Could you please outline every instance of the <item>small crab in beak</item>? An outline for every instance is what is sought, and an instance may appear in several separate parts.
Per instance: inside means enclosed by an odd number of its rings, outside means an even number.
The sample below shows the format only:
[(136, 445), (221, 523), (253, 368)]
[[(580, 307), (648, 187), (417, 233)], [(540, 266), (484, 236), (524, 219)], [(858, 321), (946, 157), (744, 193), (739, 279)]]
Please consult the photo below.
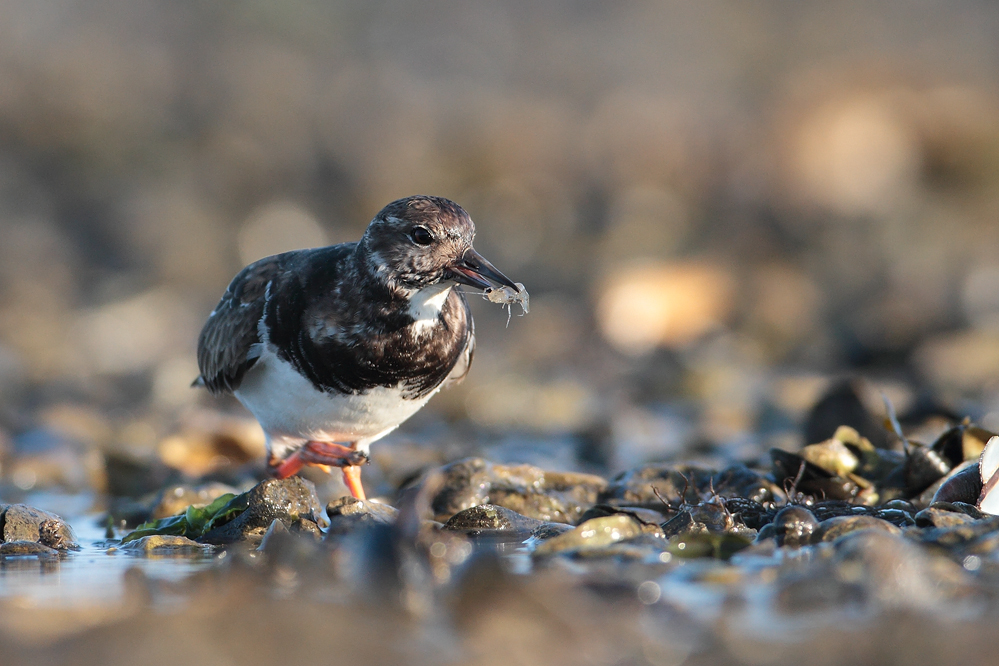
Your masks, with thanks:
[(459, 260), (447, 267), (452, 279), (459, 283), (483, 289), (491, 289), (497, 286), (508, 287), (519, 293), (521, 288), (496, 268), (472, 248), (468, 248)]

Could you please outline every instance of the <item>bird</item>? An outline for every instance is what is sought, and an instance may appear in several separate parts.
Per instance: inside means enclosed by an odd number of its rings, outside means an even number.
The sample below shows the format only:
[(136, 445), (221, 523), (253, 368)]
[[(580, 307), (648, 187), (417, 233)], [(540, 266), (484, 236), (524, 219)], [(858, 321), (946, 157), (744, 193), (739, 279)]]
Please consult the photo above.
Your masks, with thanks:
[(233, 279), (199, 334), (197, 354), (200, 375), (194, 382), (216, 396), (232, 394), (255, 416), (266, 436), (269, 472), (276, 478), (288, 478), (306, 466), (339, 467), (351, 496), (365, 500), (360, 467), (369, 461), (369, 447), (421, 409), (442, 388), (460, 382), (468, 373), (475, 350), (474, 322), (461, 285), (516, 294), (523, 290), (473, 249), (475, 225), (463, 207), (443, 197), (419, 195), (393, 201), (376, 213), (359, 241), (292, 251), (263, 258), (243, 268)]

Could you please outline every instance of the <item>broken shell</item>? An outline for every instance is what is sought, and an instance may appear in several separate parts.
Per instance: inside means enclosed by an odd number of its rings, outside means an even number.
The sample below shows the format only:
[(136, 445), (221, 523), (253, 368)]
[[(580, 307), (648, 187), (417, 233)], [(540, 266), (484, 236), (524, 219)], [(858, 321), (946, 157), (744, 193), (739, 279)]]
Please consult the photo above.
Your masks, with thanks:
[(832, 499), (849, 500), (857, 498), (861, 493), (861, 488), (851, 479), (840, 477), (829, 471), (806, 460), (801, 456), (775, 448), (769, 450), (772, 461), (772, 469), (775, 480), (781, 484), (788, 483), (791, 490), (807, 495)]
[(965, 461), (970, 460), (977, 460), (981, 455), (988, 441), (997, 434), (974, 425), (970, 425), (963, 430), (962, 445), (962, 452)]
[(979, 468), (982, 487), (978, 502), (978, 508), (984, 512), (992, 514), (999, 514), (999, 491), (996, 491), (996, 486), (999, 481), (999, 474), (996, 473), (999, 468), (999, 436), (993, 436), (986, 445), (979, 460)]
[(800, 454), (802, 458), (840, 477), (845, 477), (857, 468), (859, 460), (847, 447), (842, 441), (834, 438), (821, 443), (806, 446), (802, 449)]

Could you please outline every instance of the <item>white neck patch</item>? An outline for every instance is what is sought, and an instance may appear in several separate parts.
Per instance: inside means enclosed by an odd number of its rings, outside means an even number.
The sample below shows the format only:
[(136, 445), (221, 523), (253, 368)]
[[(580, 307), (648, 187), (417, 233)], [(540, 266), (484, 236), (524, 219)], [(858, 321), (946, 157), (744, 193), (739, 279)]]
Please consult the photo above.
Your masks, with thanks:
[(408, 314), (414, 319), (413, 327), (417, 334), (433, 327), (454, 284), (447, 282), (442, 282), (419, 290), (412, 295), (409, 300)]

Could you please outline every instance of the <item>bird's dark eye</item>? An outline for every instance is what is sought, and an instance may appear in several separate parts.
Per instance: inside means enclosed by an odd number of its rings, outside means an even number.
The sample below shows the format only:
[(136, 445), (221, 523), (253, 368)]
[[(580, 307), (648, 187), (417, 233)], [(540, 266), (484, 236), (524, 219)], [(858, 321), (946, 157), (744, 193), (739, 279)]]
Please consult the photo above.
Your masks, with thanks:
[(430, 231), (426, 227), (418, 226), (411, 231), (411, 238), (416, 244), (424, 246), (430, 245), (433, 241), (433, 237)]

